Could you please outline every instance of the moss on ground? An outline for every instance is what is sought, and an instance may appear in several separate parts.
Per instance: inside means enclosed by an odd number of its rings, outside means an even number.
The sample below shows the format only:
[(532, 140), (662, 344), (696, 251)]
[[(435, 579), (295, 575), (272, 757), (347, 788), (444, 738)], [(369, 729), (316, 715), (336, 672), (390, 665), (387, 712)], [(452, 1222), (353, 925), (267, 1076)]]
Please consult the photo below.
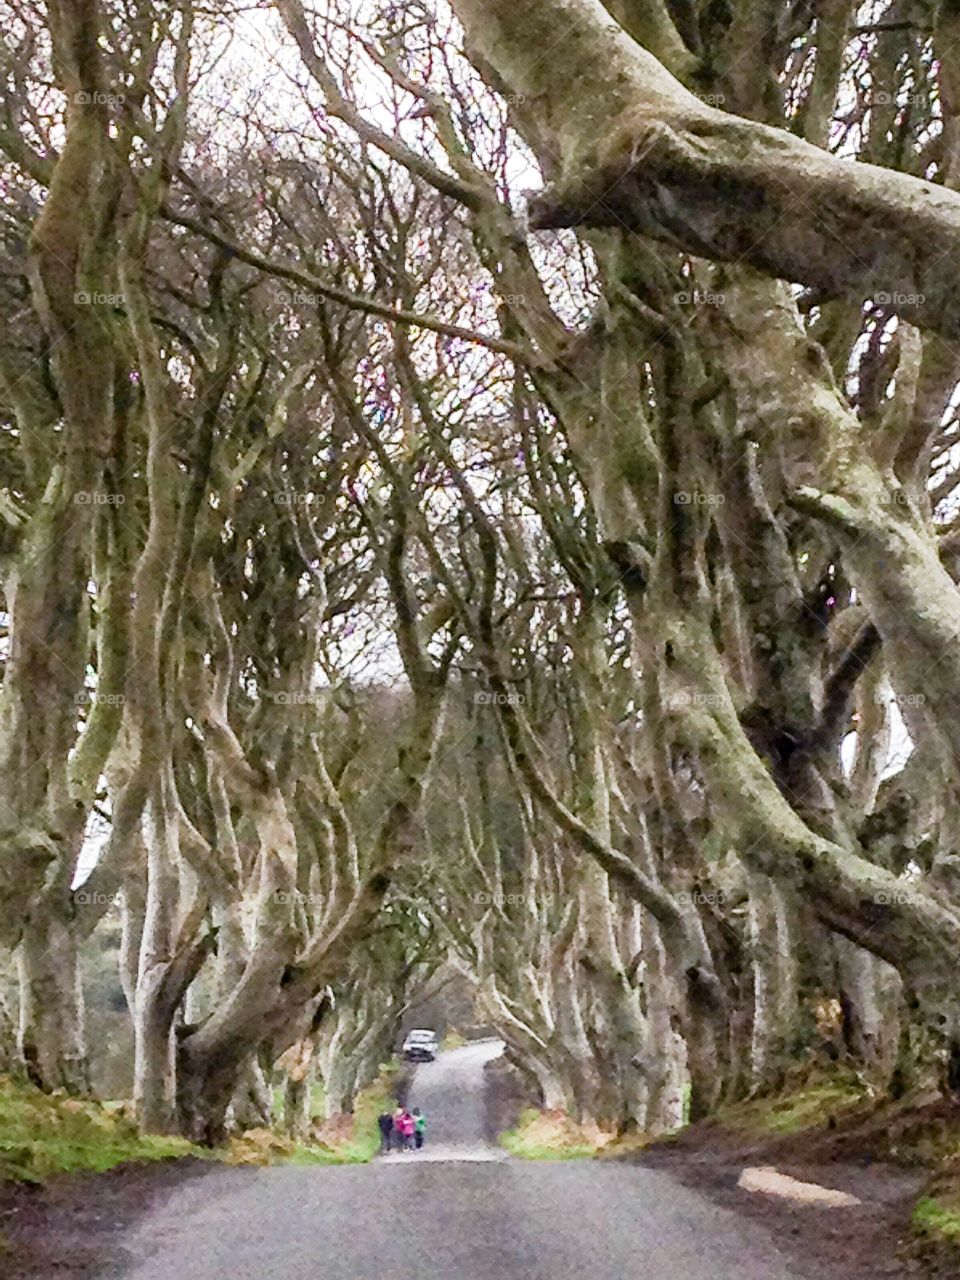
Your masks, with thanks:
[(827, 1127), (868, 1100), (867, 1088), (858, 1081), (839, 1078), (812, 1083), (804, 1088), (769, 1097), (759, 1098), (729, 1106), (719, 1111), (715, 1119), (726, 1127), (756, 1134), (788, 1135)]
[(955, 1157), (943, 1165), (933, 1177), (915, 1207), (912, 1215), (913, 1253), (938, 1270), (938, 1274), (960, 1274), (960, 1158)]
[[(904, 1252), (924, 1265), (924, 1274), (960, 1276), (960, 1107), (930, 1088), (896, 1099), (876, 1096), (867, 1085), (850, 1073), (820, 1073), (777, 1094), (727, 1106), (698, 1124), (658, 1137), (654, 1143), (717, 1156), (718, 1160), (737, 1164), (866, 1165), (876, 1162), (913, 1170), (928, 1169), (930, 1179), (912, 1210), (908, 1238), (903, 1241)], [(631, 1140), (638, 1156), (647, 1143), (641, 1134)], [(620, 1151), (615, 1141), (604, 1155), (633, 1155), (632, 1150)]]
[(500, 1142), (510, 1154), (526, 1160), (566, 1160), (596, 1156), (601, 1145), (583, 1131), (571, 1118), (561, 1111), (542, 1111), (526, 1108), (521, 1114), (516, 1128), (500, 1134)]
[(359, 1092), (354, 1102), (351, 1129), (342, 1143), (332, 1148), (340, 1163), (361, 1163), (371, 1160), (380, 1148), (380, 1136), (377, 1119), (383, 1110), (393, 1111), (397, 1104), (395, 1094), (395, 1068), (391, 1066), (381, 1070), (378, 1079)]
[(603, 1159), (614, 1160), (632, 1156), (638, 1156), (655, 1144), (667, 1143), (674, 1138), (679, 1130), (657, 1135), (653, 1135), (644, 1131), (634, 1130), (616, 1136), (610, 1142), (597, 1152), (599, 1158)]
[(177, 1136), (140, 1136), (127, 1104), (77, 1099), (58, 1094), (48, 1095), (26, 1083), (0, 1077), (0, 1180), (41, 1183), (54, 1174), (85, 1171), (102, 1172), (126, 1162), (167, 1160), (191, 1156), (233, 1164), (339, 1164), (368, 1162), (379, 1149), (378, 1113), (395, 1108), (396, 1065), (391, 1063), (382, 1069), (377, 1079), (358, 1094), (352, 1114), (316, 1123), (310, 1140), (298, 1143), (271, 1129), (254, 1129), (232, 1138), (225, 1147), (212, 1152)]
[(914, 1211), (912, 1220), (914, 1228), (922, 1234), (946, 1238), (960, 1244), (960, 1201), (951, 1207), (932, 1197), (924, 1197), (918, 1203)]
[(47, 1095), (30, 1085), (0, 1077), (0, 1180), (41, 1182), (53, 1174), (86, 1170), (103, 1171), (127, 1161), (157, 1160), (208, 1154), (183, 1138), (141, 1135), (120, 1104), (75, 1099), (60, 1095)]
[[(821, 1080), (780, 1095), (755, 1099), (726, 1107), (708, 1120), (707, 1124), (752, 1136), (784, 1136), (831, 1128), (844, 1115), (851, 1114), (869, 1098), (866, 1089), (857, 1079), (839, 1078)], [(643, 1133), (633, 1133), (607, 1141), (608, 1136), (586, 1132), (564, 1113), (528, 1109), (522, 1112), (517, 1127), (500, 1135), (501, 1144), (512, 1154), (528, 1159), (566, 1159), (596, 1156), (615, 1158), (641, 1152), (652, 1144), (673, 1141), (683, 1129), (656, 1137)]]
[(377, 1079), (360, 1091), (355, 1100), (352, 1112), (334, 1116), (327, 1120), (314, 1120), (309, 1139), (297, 1141), (267, 1128), (249, 1130), (231, 1140), (224, 1157), (231, 1164), (291, 1164), (300, 1166), (367, 1163), (379, 1151), (380, 1139), (377, 1117), (384, 1110), (393, 1111), (397, 1104), (396, 1091), (400, 1069), (399, 1064), (392, 1062), (382, 1067)]

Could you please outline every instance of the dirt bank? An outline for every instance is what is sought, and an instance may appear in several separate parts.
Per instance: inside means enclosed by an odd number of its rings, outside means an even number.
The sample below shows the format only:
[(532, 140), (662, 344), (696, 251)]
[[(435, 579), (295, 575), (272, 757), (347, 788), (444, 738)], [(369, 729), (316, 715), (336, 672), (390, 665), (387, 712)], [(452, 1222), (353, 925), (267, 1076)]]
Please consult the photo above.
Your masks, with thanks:
[[(802, 1114), (794, 1099), (784, 1099), (780, 1112), (776, 1101), (733, 1108), (727, 1116), (703, 1122), (639, 1152), (618, 1157), (661, 1168), (746, 1218), (760, 1218), (773, 1230), (782, 1246), (803, 1262), (813, 1280), (819, 1268), (834, 1268), (841, 1259), (850, 1280), (878, 1280), (882, 1277), (956, 1277), (960, 1272), (960, 1254), (946, 1241), (922, 1236), (913, 1219), (917, 1202), (944, 1178), (942, 1158), (956, 1142), (960, 1124), (956, 1109), (942, 1099), (915, 1106), (837, 1100), (823, 1107), (820, 1116)], [(861, 1202), (838, 1209), (803, 1203), (738, 1186), (745, 1169), (773, 1168), (786, 1176), (853, 1195)]]

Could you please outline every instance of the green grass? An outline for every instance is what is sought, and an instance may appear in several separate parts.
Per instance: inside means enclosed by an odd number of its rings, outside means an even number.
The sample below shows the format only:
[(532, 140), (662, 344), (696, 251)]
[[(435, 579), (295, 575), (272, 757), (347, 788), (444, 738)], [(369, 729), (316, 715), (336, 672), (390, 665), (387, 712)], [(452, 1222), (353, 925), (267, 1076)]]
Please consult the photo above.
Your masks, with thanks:
[(352, 1134), (345, 1141), (332, 1145), (299, 1143), (291, 1155), (279, 1159), (281, 1163), (299, 1165), (355, 1164), (368, 1162), (379, 1152), (380, 1136), (377, 1119), (382, 1110), (393, 1111), (397, 1105), (394, 1091), (396, 1064), (392, 1062), (383, 1066), (377, 1079), (359, 1092), (354, 1102)]
[(518, 1131), (506, 1131), (501, 1137), (501, 1143), (510, 1154), (526, 1160), (537, 1161), (560, 1161), (595, 1157), (597, 1148), (590, 1144), (572, 1144), (561, 1147), (533, 1143), (528, 1141)]
[(0, 1078), (0, 1180), (41, 1182), (53, 1174), (85, 1170), (104, 1171), (126, 1161), (159, 1160), (208, 1153), (181, 1138), (139, 1135), (133, 1122), (119, 1113), (118, 1105), (75, 1100), (55, 1095), (47, 1095), (27, 1084)]
[(863, 1086), (853, 1081), (833, 1080), (816, 1084), (778, 1096), (752, 1100), (722, 1109), (716, 1117), (725, 1126), (759, 1134), (766, 1133), (787, 1135), (825, 1126), (830, 1120), (863, 1103), (867, 1095)]
[(951, 1207), (934, 1198), (928, 1197), (920, 1200), (913, 1211), (912, 1220), (914, 1228), (924, 1235), (946, 1240), (960, 1245), (960, 1207)]
[(960, 1244), (960, 1210), (949, 1208), (935, 1199), (926, 1198), (916, 1204), (913, 1220), (915, 1228), (926, 1234), (946, 1236), (947, 1240), (955, 1240)]
[(323, 1147), (300, 1143), (291, 1155), (278, 1159), (276, 1163), (287, 1165), (302, 1166), (339, 1165), (367, 1162), (361, 1157), (355, 1157), (344, 1151), (333, 1150)]
[(932, 1251), (934, 1257), (945, 1263), (948, 1259), (954, 1273), (960, 1274), (960, 1158), (955, 1157), (941, 1166), (914, 1208), (911, 1221), (915, 1240), (925, 1255)]
[[(48, 1095), (27, 1084), (0, 1077), (0, 1179), (41, 1183), (53, 1174), (86, 1171), (101, 1172), (128, 1161), (154, 1161), (190, 1156), (241, 1163), (287, 1163), (301, 1165), (366, 1163), (378, 1152), (380, 1140), (377, 1117), (384, 1108), (392, 1111), (397, 1104), (393, 1093), (396, 1065), (391, 1063), (382, 1068), (377, 1080), (360, 1092), (355, 1102), (352, 1129), (343, 1142), (327, 1145), (308, 1142), (284, 1147), (284, 1138), (278, 1133), (272, 1143), (267, 1134), (261, 1149), (255, 1143), (245, 1147), (241, 1137), (220, 1151), (211, 1151), (174, 1136), (141, 1136), (120, 1103), (73, 1099), (59, 1095)], [(322, 1105), (322, 1091), (313, 1100), (313, 1110)]]
[(361, 1091), (354, 1102), (354, 1137), (343, 1150), (348, 1162), (352, 1163), (370, 1161), (380, 1148), (380, 1136), (377, 1119), (383, 1110), (393, 1111), (397, 1104), (393, 1092), (394, 1075), (392, 1069), (383, 1069), (378, 1079)]
[(552, 1161), (591, 1158), (598, 1153), (594, 1144), (576, 1136), (575, 1128), (570, 1121), (557, 1121), (552, 1127), (544, 1114), (534, 1109), (527, 1109), (521, 1113), (517, 1127), (501, 1133), (499, 1142), (512, 1155), (525, 1160)]

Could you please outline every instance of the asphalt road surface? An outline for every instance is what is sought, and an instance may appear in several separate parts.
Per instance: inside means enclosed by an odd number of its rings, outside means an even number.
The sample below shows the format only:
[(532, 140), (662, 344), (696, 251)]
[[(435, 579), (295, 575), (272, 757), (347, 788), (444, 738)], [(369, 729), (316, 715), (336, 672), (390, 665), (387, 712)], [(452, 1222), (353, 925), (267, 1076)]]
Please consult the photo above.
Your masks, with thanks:
[(506, 1280), (807, 1280), (783, 1260), (770, 1233), (679, 1184), (663, 1171), (623, 1164), (576, 1161), (547, 1163), (506, 1160), (484, 1141), (482, 1066), (497, 1048), (488, 1042), (444, 1053), (436, 1063), (419, 1067), (409, 1104), (422, 1106), (429, 1119), (428, 1146), (420, 1153), (398, 1153), (367, 1165), (219, 1170), (188, 1183), (147, 1214), (123, 1243), (133, 1260), (124, 1273), (125, 1280)]
[(444, 1053), (433, 1063), (419, 1064), (416, 1069), (408, 1105), (421, 1107), (428, 1124), (423, 1151), (397, 1153), (383, 1159), (385, 1163), (408, 1163), (411, 1159), (488, 1161), (506, 1159), (506, 1154), (501, 1148), (490, 1145), (485, 1138), (484, 1064), (502, 1054), (502, 1042), (495, 1040), (473, 1042), (461, 1048)]

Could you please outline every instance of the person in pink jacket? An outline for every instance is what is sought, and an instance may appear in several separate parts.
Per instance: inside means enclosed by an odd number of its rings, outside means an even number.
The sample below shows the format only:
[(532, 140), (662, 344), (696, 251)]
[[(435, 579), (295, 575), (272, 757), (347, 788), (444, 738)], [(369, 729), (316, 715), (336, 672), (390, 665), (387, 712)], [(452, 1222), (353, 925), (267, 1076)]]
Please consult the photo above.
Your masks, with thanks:
[(415, 1120), (406, 1107), (398, 1108), (394, 1121), (395, 1127), (400, 1137), (401, 1149), (407, 1150), (412, 1148), (415, 1129)]

